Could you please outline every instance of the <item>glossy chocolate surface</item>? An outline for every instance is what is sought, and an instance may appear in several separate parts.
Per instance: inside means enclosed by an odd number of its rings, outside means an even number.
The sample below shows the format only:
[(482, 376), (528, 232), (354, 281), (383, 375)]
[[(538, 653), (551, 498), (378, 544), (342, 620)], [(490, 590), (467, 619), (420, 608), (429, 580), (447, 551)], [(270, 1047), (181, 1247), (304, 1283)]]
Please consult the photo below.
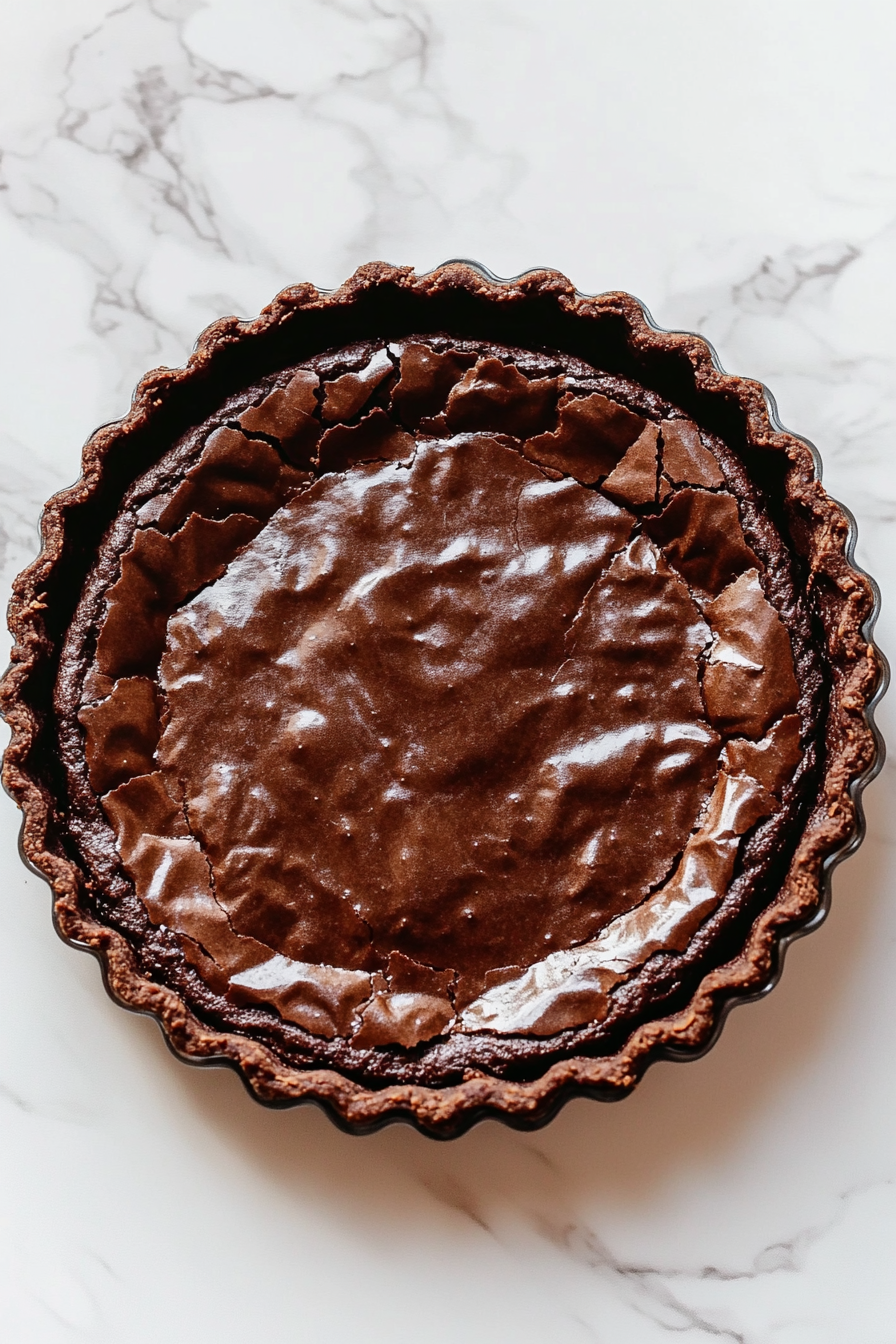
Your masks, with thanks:
[(680, 958), (697, 957), (732, 889), (760, 882), (794, 802), (793, 786), (805, 749), (792, 642), (781, 616), (782, 572), (773, 529), (726, 474), (713, 439), (669, 406), (660, 407), (567, 360), (440, 338), (362, 344), (292, 369), (195, 433), (133, 490), (96, 575), (82, 622), (87, 658), (79, 716), (88, 781), (102, 808), (85, 832), (99, 863), (118, 862), (152, 924), (179, 954), (222, 1020), (283, 1022), (282, 1049), (313, 1036), (347, 1066), (369, 1070), (384, 1048), (393, 1071), (410, 1050), (417, 1076), (445, 1078), (465, 1062), (500, 1069), (574, 1030), (597, 1039)]

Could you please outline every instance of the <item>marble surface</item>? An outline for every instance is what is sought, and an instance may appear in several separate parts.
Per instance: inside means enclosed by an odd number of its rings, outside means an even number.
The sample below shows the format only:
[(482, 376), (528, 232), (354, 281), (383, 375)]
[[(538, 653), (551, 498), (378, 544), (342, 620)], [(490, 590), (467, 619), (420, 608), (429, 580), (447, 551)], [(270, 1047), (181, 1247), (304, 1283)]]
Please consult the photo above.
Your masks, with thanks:
[[(223, 313), (253, 314), (285, 283), (304, 278), (332, 287), (362, 261), (380, 258), (426, 269), (452, 255), (471, 255), (505, 276), (542, 262), (564, 269), (584, 291), (630, 288), (665, 326), (703, 330), (731, 371), (761, 377), (774, 389), (783, 421), (820, 445), (828, 486), (859, 518), (859, 558), (885, 590), (880, 643), (894, 649), (896, 358), (892, 318), (896, 255), (896, 85), (892, 77), (896, 10), (875, 0), (750, 0), (722, 7), (709, 0), (552, 0), (32, 0), (0, 16), (0, 555), (5, 583), (35, 552), (35, 520), (46, 495), (76, 477), (80, 444), (96, 423), (122, 414), (137, 377), (149, 366), (181, 363), (202, 326)], [(782, 983), (765, 1001), (733, 1012), (717, 1047), (700, 1063), (655, 1066), (632, 1098), (614, 1107), (578, 1100), (545, 1130), (525, 1137), (489, 1123), (444, 1146), (399, 1127), (359, 1141), (340, 1134), (320, 1112), (265, 1113), (227, 1072), (190, 1070), (169, 1055), (153, 1022), (124, 1014), (106, 999), (97, 966), (53, 937), (47, 888), (17, 861), (17, 811), (3, 799), (0, 934), (0, 1315), (9, 1344), (289, 1341), (660, 1344), (722, 1340), (748, 1344), (891, 1344), (896, 1338), (896, 1042), (895, 775), (890, 765), (867, 794), (868, 840), (838, 874), (828, 923), (790, 951)], [(895, 699), (878, 716), (891, 738)]]

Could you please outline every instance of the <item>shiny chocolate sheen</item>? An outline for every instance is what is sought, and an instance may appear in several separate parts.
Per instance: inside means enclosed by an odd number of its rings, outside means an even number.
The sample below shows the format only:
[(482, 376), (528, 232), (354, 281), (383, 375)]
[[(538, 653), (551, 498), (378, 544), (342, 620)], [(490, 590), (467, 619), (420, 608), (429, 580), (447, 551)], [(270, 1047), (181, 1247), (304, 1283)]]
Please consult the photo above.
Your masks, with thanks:
[(782, 588), (774, 531), (757, 510), (730, 454), (678, 411), (573, 361), (448, 338), (372, 342), (306, 361), (202, 427), (136, 486), (95, 572), (81, 709), (87, 777), (102, 809), (85, 832), (99, 865), (116, 860), (150, 919), (145, 956), (163, 930), (168, 977), (238, 1031), (261, 1023), (283, 1051), (304, 1051), (365, 1075), (446, 1081), (467, 1065), (503, 1070), (574, 1039), (598, 1041), (623, 1021), (640, 984), (661, 1003), (663, 978), (699, 960), (734, 886), (759, 882), (789, 811), (803, 752), (793, 651), (778, 605)]
[(157, 753), (164, 773), (181, 786), (190, 822), (216, 872), (216, 894), (239, 932), (251, 933), (293, 959), (350, 967), (383, 964), (393, 951), (477, 982), (493, 967), (531, 964), (551, 944), (567, 946), (593, 936), (610, 918), (639, 903), (666, 874), (694, 825), (718, 759), (719, 739), (706, 721), (696, 661), (711, 636), (685, 587), (645, 539), (627, 547), (634, 517), (569, 479), (549, 481), (520, 455), (485, 437), (420, 444), (410, 469), (378, 463), (323, 478), (279, 514), (227, 571), (171, 620), (160, 676), (170, 716)]

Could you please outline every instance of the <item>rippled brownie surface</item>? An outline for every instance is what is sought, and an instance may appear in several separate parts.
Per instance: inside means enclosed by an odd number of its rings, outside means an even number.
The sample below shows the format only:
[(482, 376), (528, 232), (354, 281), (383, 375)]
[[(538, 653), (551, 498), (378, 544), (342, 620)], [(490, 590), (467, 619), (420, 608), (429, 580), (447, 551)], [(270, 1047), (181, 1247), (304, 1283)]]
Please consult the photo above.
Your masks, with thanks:
[(131, 492), (97, 565), (76, 626), (83, 678), (78, 717), (84, 761), (70, 753), (69, 772), (86, 774), (98, 805), (81, 830), (98, 869), (117, 864), (146, 918), (141, 955), (202, 1009), (242, 1030), (256, 1029), (292, 1058), (310, 1054), (366, 1073), (442, 1082), (470, 1066), (505, 1071), (535, 1054), (609, 1037), (647, 999), (673, 995), (723, 927), (727, 901), (738, 918), (786, 842), (811, 726), (796, 683), (794, 653), (805, 654), (781, 545), (724, 447), (655, 396), (568, 359), (439, 337), (352, 346), (306, 362), (253, 388), (183, 440)]

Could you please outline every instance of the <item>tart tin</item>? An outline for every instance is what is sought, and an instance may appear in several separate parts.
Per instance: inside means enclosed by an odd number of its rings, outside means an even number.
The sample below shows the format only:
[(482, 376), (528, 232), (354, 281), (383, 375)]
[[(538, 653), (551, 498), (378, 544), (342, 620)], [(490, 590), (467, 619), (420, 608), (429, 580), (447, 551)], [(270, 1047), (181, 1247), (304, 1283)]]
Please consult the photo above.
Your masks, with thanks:
[[(42, 516), (42, 553), (14, 582), (8, 622), (16, 641), (10, 666), (0, 684), (0, 707), (13, 733), (3, 763), (3, 784), (25, 814), (19, 843), (23, 859), (53, 887), (55, 927), (65, 941), (98, 957), (108, 992), (121, 1006), (156, 1017), (171, 1051), (192, 1065), (234, 1067), (255, 1099), (274, 1108), (314, 1101), (344, 1130), (364, 1134), (393, 1121), (406, 1121), (432, 1137), (453, 1138), (488, 1116), (523, 1130), (543, 1126), (575, 1094), (611, 1101), (628, 1095), (653, 1060), (693, 1060), (712, 1046), (732, 1005), (764, 996), (778, 981), (788, 943), (820, 925), (828, 910), (833, 868), (857, 848), (865, 832), (861, 793), (881, 768), (885, 749), (872, 715), (889, 679), (885, 660), (871, 639), (880, 601), (877, 585), (854, 564), (856, 521), (820, 487), (820, 458), (812, 444), (782, 428), (771, 394), (758, 382), (725, 374), (711, 345), (699, 335), (663, 331), (638, 300), (622, 292), (583, 296), (558, 272), (540, 269), (503, 281), (474, 262), (452, 260), (426, 275), (376, 262), (360, 268), (338, 291), (321, 291), (308, 284), (287, 288), (252, 322), (224, 317), (205, 330), (183, 370), (157, 369), (139, 382), (127, 417), (98, 429), (84, 445), (82, 478), (50, 500)], [(811, 563), (813, 580), (826, 582), (828, 652), (841, 673), (831, 692), (827, 726), (839, 745), (825, 760), (818, 804), (810, 814), (779, 895), (757, 916), (739, 955), (704, 975), (684, 1009), (638, 1026), (617, 1053), (566, 1058), (530, 1081), (513, 1082), (478, 1074), (454, 1086), (389, 1085), (373, 1090), (330, 1069), (292, 1067), (258, 1041), (205, 1025), (172, 989), (144, 977), (124, 936), (97, 921), (89, 908), (89, 883), (55, 814), (47, 740), (53, 733), (50, 705), (60, 647), (90, 561), (84, 534), (101, 535), (104, 510), (149, 465), (152, 443), (206, 417), (226, 392), (233, 351), (251, 341), (259, 375), (353, 338), (439, 328), (465, 335), (581, 353), (601, 369), (638, 377), (745, 447), (781, 453), (785, 498), (802, 540), (788, 539)]]

